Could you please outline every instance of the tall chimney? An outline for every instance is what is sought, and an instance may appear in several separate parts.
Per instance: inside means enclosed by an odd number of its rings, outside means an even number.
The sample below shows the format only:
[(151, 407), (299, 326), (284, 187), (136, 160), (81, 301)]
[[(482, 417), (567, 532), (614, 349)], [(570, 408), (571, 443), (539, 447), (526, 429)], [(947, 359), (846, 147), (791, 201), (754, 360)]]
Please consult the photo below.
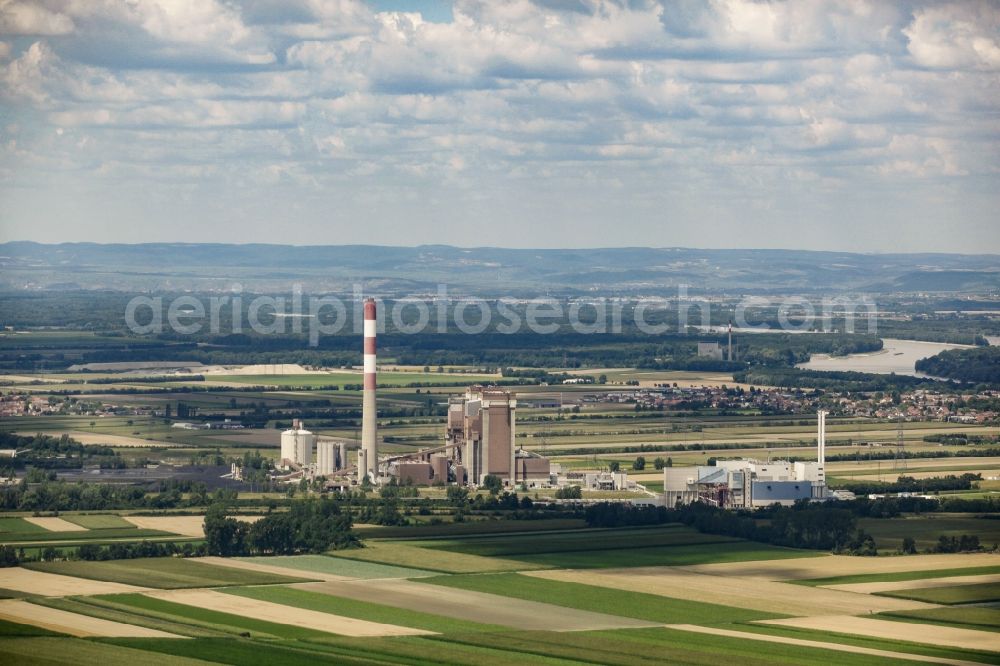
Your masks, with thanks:
[(364, 371), (362, 435), (362, 446), (358, 469), (359, 482), (366, 474), (374, 479), (377, 474), (378, 456), (377, 449), (376, 369), (376, 324), (377, 312), (375, 299), (369, 298), (364, 303)]
[(819, 480), (825, 486), (825, 419), (827, 412), (820, 409), (817, 414), (818, 418), (817, 454), (817, 458), (819, 470), (822, 474)]
[(728, 354), (727, 361), (734, 361), (733, 355), (732, 336), (732, 323), (730, 319), (728, 327)]

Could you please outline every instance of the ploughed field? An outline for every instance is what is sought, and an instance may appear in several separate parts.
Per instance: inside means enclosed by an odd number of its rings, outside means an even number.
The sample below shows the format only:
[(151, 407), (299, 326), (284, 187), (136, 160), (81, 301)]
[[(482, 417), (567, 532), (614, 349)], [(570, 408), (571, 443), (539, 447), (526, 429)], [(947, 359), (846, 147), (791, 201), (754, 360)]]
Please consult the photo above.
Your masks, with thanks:
[[(738, 657), (742, 664), (1000, 663), (999, 611), (991, 604), (1000, 576), (1000, 554), (922, 555), (872, 558), (835, 556), (704, 535), (678, 524), (644, 528), (596, 529), (552, 525), (552, 529), (400, 538), (369, 538), (367, 548), (316, 555), (239, 558), (176, 558), (41, 563), (0, 572), (0, 606), (0, 660), (4, 663), (74, 663), (375, 664), (661, 664), (668, 654), (670, 663), (715, 664)], [(104, 529), (121, 527), (113, 518), (86, 517), (73, 525)]]

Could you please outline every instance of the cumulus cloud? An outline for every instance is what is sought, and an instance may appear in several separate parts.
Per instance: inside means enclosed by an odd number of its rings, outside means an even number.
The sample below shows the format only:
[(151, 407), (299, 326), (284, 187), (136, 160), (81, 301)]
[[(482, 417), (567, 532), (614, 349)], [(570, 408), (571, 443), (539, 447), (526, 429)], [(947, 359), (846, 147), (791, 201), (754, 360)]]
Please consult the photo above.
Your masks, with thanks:
[[(604, 233), (587, 231), (602, 215), (635, 218), (627, 242), (640, 242), (668, 209), (680, 221), (734, 217), (755, 211), (782, 219), (812, 207), (821, 221), (853, 190), (903, 197), (905, 182), (946, 180), (957, 202), (966, 186), (982, 198), (981, 178), (995, 177), (1000, 146), (995, 120), (1000, 90), (1000, 11), (994, 2), (939, 2), (699, 0), (657, 1), (454, 0), (450, 22), (428, 20), (418, 11), (378, 11), (358, 0), (0, 0), (0, 104), (19, 130), (15, 150), (0, 154), (0, 174), (14, 174), (0, 188), (38, 188), (53, 168), (86, 191), (107, 182), (169, 202), (171, 190), (210, 208), (223, 200), (261, 221), (289, 210), (263, 201), (292, 201), (304, 215), (321, 217), (326, 196), (335, 196), (343, 216), (377, 208), (385, 226), (398, 214), (415, 214), (412, 201), (426, 201), (428, 219), (523, 218), (532, 230), (565, 205), (597, 243), (608, 242)], [(872, 209), (886, 216), (889, 206), (915, 207), (889, 198)], [(802, 188), (794, 206), (783, 202), (790, 189)], [(38, 203), (26, 194), (19, 216)], [(240, 192), (261, 204), (244, 208)]]

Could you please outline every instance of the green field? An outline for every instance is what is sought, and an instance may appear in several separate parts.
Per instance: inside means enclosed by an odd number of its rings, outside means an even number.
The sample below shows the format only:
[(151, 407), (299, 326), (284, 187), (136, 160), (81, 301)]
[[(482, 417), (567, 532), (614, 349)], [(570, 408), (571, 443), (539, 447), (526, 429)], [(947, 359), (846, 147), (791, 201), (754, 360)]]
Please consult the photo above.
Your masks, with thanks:
[(122, 528), (135, 528), (135, 526), (116, 514), (91, 514), (65, 515), (60, 516), (65, 520), (90, 530)]
[(288, 568), (305, 572), (320, 573), (363, 579), (382, 578), (406, 578), (431, 575), (430, 571), (400, 567), (323, 555), (294, 555), (292, 556), (262, 557), (245, 557), (236, 559), (251, 562)]
[[(83, 543), (90, 542), (100, 542), (105, 543), (117, 540), (137, 540), (150, 537), (175, 537), (180, 541), (187, 540), (187, 537), (180, 537), (172, 533), (153, 529), (141, 529), (129, 524), (129, 527), (115, 527), (104, 529), (84, 529), (80, 531), (71, 531), (59, 532), (51, 531), (38, 527), (42, 531), (6, 532), (0, 533), (0, 543), (15, 544), (46, 544), (51, 542), (54, 546), (61, 542)], [(15, 528), (17, 523), (7, 523)], [(31, 527), (37, 526), (24, 522)], [(21, 520), (19, 519), (2, 519), (6, 520)]]
[[(205, 664), (196, 657), (187, 658), (175, 655), (169, 651), (154, 657), (148, 652), (138, 649), (101, 642), (72, 638), (27, 637), (25, 638), (6, 638), (0, 642), (0, 662), (22, 666), (69, 664), (85, 666), (134, 666), (153, 662), (167, 666), (183, 666)], [(174, 639), (174, 643), (182, 642)]]
[(954, 568), (950, 569), (933, 569), (917, 571), (839, 576), (813, 579), (789, 580), (790, 583), (810, 586), (878, 582), (891, 582), (971, 575), (1000, 574), (1000, 566), (986, 566), (982, 567)]
[(35, 535), (44, 534), (52, 534), (49, 530), (17, 517), (2, 517), (0, 520), (0, 538), (6, 538), (11, 534), (20, 536), (31, 534)]
[(780, 618), (784, 616), (771, 613), (665, 597), (659, 595), (645, 594), (575, 583), (550, 580), (512, 573), (484, 575), (461, 575), (443, 576), (427, 579), (422, 582), (564, 606), (572, 608), (664, 623), (716, 624)]
[(946, 605), (993, 602), (1000, 601), (1000, 583), (980, 583), (973, 584), (931, 588), (922, 588), (885, 592), (879, 593), (880, 595)]
[(544, 553), (536, 555), (518, 555), (518, 560), (534, 564), (556, 567), (577, 569), (658, 566), (687, 566), (712, 563), (782, 559), (818, 556), (817, 552), (792, 549), (745, 541), (708, 544), (641, 548), (632, 550), (619, 548), (608, 550)]
[(929, 622), (963, 627), (973, 629), (1000, 632), (1000, 608), (992, 607), (954, 607), (950, 608), (938, 608), (907, 611), (898, 611), (880, 614), (895, 619), (902, 619), (917, 622)]
[(155, 617), (168, 618), (178, 623), (189, 624), (232, 634), (250, 632), (253, 636), (261, 638), (307, 639), (328, 637), (329, 633), (295, 626), (293, 617), (289, 617), (291, 624), (280, 624), (163, 600), (149, 597), (139, 594), (123, 594), (121, 595), (105, 595), (99, 598), (112, 601), (122, 606), (133, 608), (139, 613), (152, 612)]
[(903, 538), (912, 537), (916, 542), (917, 548), (921, 550), (934, 548), (940, 536), (959, 537), (965, 534), (978, 536), (982, 545), (987, 548), (1000, 543), (1000, 520), (978, 518), (973, 515), (939, 514), (921, 515), (890, 519), (879, 519), (865, 518), (858, 520), (858, 526), (874, 536), (878, 549), (893, 550), (900, 549)]
[(212, 565), (185, 558), (143, 558), (139, 559), (92, 562), (78, 561), (27, 563), (25, 568), (70, 576), (164, 589), (226, 586), (235, 585), (261, 585), (281, 583), (304, 582), (308, 577), (299, 578), (230, 568)]
[(300, 608), (376, 622), (416, 628), (443, 633), (451, 633), (481, 631), (498, 631), (504, 628), (399, 608), (349, 599), (328, 594), (279, 586), (260, 587), (228, 588), (224, 592), (254, 599), (277, 603), (296, 608)]
[[(361, 373), (325, 373), (324, 374), (272, 375), (215, 375), (210, 377), (210, 381), (215, 381), (255, 385), (301, 388), (327, 386), (339, 386), (342, 390), (345, 385), (360, 385), (364, 379)], [(406, 386), (411, 384), (432, 385), (467, 385), (495, 381), (497, 376), (452, 373), (392, 372), (379, 372), (377, 379), (379, 386)]]
[(435, 548), (418, 547), (409, 542), (370, 540), (365, 543), (365, 548), (337, 551), (331, 554), (340, 557), (405, 567), (420, 567), (425, 570), (447, 573), (466, 573), (511, 571), (544, 568), (540, 565), (534, 565), (518, 560), (481, 556)]

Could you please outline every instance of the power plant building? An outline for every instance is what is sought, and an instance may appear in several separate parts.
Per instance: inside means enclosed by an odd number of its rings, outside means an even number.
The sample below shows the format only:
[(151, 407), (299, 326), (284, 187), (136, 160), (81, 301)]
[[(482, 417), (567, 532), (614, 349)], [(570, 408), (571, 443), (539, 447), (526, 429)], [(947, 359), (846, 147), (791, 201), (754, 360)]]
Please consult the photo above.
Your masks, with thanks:
[(535, 453), (515, 448), (517, 399), (511, 392), (495, 387), (471, 386), (463, 396), (453, 398), (449, 401), (446, 440), (446, 446), (452, 450), (452, 472), (455, 483), (481, 486), (487, 475), (499, 476), (507, 485), (542, 485), (551, 483), (551, 465), (549, 460)]
[(821, 500), (827, 498), (825, 471), (825, 411), (818, 412), (817, 462), (758, 461), (749, 459), (717, 461), (715, 466), (676, 467), (664, 468), (664, 502), (668, 507), (700, 501), (719, 507), (735, 509), (764, 507), (774, 504), (791, 505), (800, 500)]

